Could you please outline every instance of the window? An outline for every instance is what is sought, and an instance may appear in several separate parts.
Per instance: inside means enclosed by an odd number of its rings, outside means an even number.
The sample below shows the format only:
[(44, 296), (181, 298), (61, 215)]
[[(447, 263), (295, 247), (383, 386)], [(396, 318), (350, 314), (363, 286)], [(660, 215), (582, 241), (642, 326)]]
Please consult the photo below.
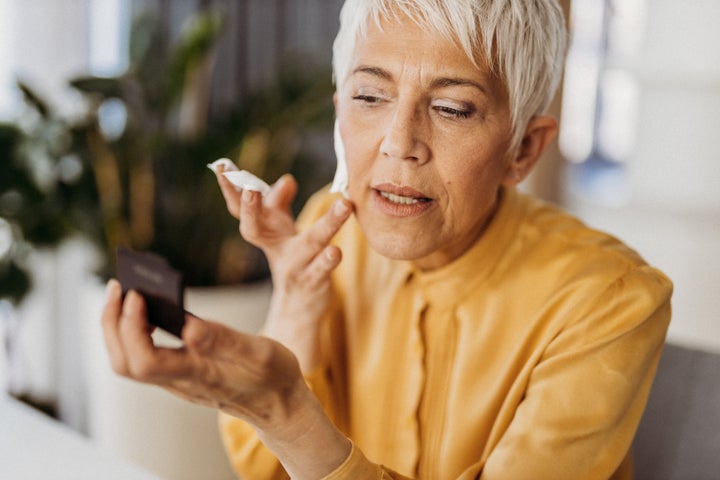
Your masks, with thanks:
[(625, 165), (631, 156), (635, 144), (639, 93), (639, 85), (631, 65), (640, 50), (643, 37), (643, 21), (646, 15), (644, 0), (574, 0), (571, 11), (571, 25), (572, 37), (567, 61), (562, 114), (563, 122), (559, 140), (562, 153), (572, 164), (569, 177), (570, 192), (604, 205), (617, 206), (627, 203), (631, 193)]

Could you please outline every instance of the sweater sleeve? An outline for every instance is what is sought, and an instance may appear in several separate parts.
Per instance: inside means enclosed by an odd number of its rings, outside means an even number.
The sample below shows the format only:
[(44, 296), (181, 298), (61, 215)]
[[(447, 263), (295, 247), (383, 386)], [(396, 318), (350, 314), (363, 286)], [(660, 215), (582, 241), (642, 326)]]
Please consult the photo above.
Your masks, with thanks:
[(368, 461), (361, 451), (353, 444), (352, 450), (350, 455), (340, 467), (330, 474), (324, 477), (322, 480), (347, 480), (351, 479), (356, 480), (410, 480), (381, 466)]
[(663, 345), (670, 318), (671, 283), (665, 276), (649, 267), (643, 266), (624, 274), (572, 316), (576, 319), (556, 335), (533, 370), (523, 400), (519, 405), (509, 426), (501, 435), (482, 468), (482, 479), (576, 479), (608, 479), (619, 470), (628, 453), (648, 397)]
[(289, 478), (280, 463), (270, 451), (262, 444), (253, 428), (243, 420), (220, 412), (219, 417), (219, 430), (230, 464), (240, 479), (277, 480), (285, 480)]

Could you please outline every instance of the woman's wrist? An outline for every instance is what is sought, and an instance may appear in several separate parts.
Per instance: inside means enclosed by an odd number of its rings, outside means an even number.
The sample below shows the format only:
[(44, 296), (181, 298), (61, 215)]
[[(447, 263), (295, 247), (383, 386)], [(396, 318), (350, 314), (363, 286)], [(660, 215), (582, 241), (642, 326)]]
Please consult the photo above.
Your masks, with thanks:
[(318, 338), (321, 320), (315, 319), (306, 322), (295, 316), (280, 313), (278, 308), (271, 307), (262, 334), (282, 344), (293, 352), (297, 358), (302, 372), (306, 375), (317, 369), (321, 360)]
[(317, 479), (326, 476), (341, 466), (351, 453), (352, 444), (348, 438), (339, 431), (324, 411), (319, 401), (304, 383), (293, 395), (294, 399), (289, 405), (288, 417), (280, 424), (270, 424), (263, 428), (258, 428), (259, 438), (277, 457), (292, 479)]

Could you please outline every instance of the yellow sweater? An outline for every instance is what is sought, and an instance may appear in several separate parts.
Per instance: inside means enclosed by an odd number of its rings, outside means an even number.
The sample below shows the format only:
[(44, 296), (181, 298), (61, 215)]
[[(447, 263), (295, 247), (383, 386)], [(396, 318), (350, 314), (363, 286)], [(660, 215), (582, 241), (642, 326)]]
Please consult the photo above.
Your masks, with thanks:
[[(648, 395), (670, 319), (671, 282), (616, 239), (591, 229), (556, 208), (512, 190), (506, 190), (494, 220), (479, 241), (462, 257), (437, 271), (421, 272), (408, 262), (385, 259), (371, 250), (353, 218), (344, 226), (333, 241), (343, 250), (343, 261), (333, 277), (341, 310), (332, 317), (323, 347), (327, 354), (327, 366), (307, 379), (337, 425), (353, 442), (353, 452), (344, 464), (325, 480), (406, 478), (439, 479), (600, 479), (633, 477), (628, 452)], [(288, 478), (278, 463), (244, 422), (222, 415), (220, 420), (222, 436), (235, 471), (248, 480)], [(312, 221), (328, 208), (335, 196), (320, 194), (306, 207), (305, 221)]]

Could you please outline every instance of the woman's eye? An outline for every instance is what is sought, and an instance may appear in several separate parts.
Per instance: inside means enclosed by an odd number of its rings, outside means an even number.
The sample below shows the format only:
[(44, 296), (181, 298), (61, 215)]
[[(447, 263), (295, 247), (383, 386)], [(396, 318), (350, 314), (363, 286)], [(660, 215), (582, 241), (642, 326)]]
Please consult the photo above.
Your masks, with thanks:
[(355, 100), (364, 103), (371, 104), (375, 104), (380, 103), (382, 99), (380, 97), (371, 95), (361, 94), (359, 94), (352, 97), (354, 101)]
[(468, 118), (472, 115), (472, 111), (468, 109), (459, 109), (447, 106), (437, 105), (438, 106), (432, 107), (442, 115), (452, 118), (464, 119)]

